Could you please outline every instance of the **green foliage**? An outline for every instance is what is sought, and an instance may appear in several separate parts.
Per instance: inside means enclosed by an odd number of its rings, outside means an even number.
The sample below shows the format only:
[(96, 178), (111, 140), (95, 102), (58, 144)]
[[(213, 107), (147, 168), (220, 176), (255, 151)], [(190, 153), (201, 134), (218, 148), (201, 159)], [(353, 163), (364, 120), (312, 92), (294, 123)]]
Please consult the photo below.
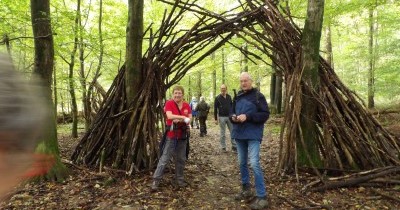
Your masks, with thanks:
[[(373, 0), (326, 0), (324, 26), (331, 25), (334, 63), (335, 70), (342, 79), (344, 83), (361, 96), (366, 99), (367, 87), (367, 74), (369, 58), (368, 49), (368, 11), (369, 7), (375, 7), (377, 24), (375, 57), (376, 75), (375, 85), (377, 105), (400, 99), (399, 74), (400, 58), (400, 18), (398, 14), (400, 7), (399, 1)], [(238, 77), (243, 66), (243, 54), (235, 47), (242, 47), (246, 41), (235, 35), (231, 41), (224, 46), (224, 61), (222, 57), (222, 49), (217, 49), (213, 60), (210, 55), (202, 62), (191, 69), (181, 82), (187, 89), (191, 88), (191, 94), (198, 92), (196, 86), (197, 72), (202, 71), (202, 91), (209, 101), (213, 101), (212, 71), (216, 69), (217, 79), (217, 95), (219, 91), (219, 87), (222, 82), (222, 66), (224, 62), (226, 83), (231, 95), (234, 88), (239, 89)], [(22, 71), (31, 72), (33, 60), (33, 43), (30, 16), (30, 4), (28, 0), (0, 0), (0, 35), (7, 34), (11, 40), (12, 53), (17, 68)], [(127, 18), (127, 1), (112, 0), (103, 2), (103, 33), (105, 52), (99, 81), (106, 89), (110, 86), (120, 66), (124, 63), (125, 51), (125, 34)], [(51, 4), (51, 10), (52, 26), (54, 34), (56, 57), (55, 71), (59, 101), (58, 107), (60, 111), (62, 102), (65, 110), (68, 110), (69, 99), (67, 73), (67, 65), (62, 57), (68, 61), (73, 45), (76, 0), (53, 0)], [(82, 0), (81, 13), (83, 26), (82, 30), (85, 46), (85, 65), (88, 81), (92, 79), (94, 71), (98, 64), (99, 44), (98, 18), (99, 14), (99, 0)], [(265, 62), (270, 63), (269, 59), (248, 42), (248, 49), (261, 57), (264, 62), (254, 59), (255, 63), (248, 61), (248, 68), (256, 82), (260, 82), (262, 91), (268, 98), (271, 69)], [(151, 25), (154, 33), (159, 27), (165, 11), (169, 11), (171, 6), (159, 1), (145, 1), (144, 16), (144, 29)], [(217, 13), (229, 10), (238, 6), (237, 0), (204, 0), (197, 3), (210, 11)], [(288, 5), (295, 22), (302, 28), (307, 7), (307, 1), (301, 0), (290, 0)], [(191, 13), (187, 13), (177, 29), (189, 29), (200, 18)], [(75, 72), (78, 106), (82, 109), (78, 70), (80, 65), (76, 54)], [(144, 42), (143, 53), (148, 49), (150, 31), (147, 31)], [(5, 45), (0, 45), (0, 51), (6, 51)], [(281, 0), (281, 7), (286, 8), (286, 2)], [(321, 42), (321, 51), (325, 50)], [(191, 81), (189, 86), (189, 76)]]
[[(367, 88), (367, 81), (369, 56), (368, 51), (368, 35), (369, 31), (368, 24), (368, 2), (364, 4), (360, 4), (358, 8), (341, 16), (336, 18), (338, 24), (333, 31), (334, 62), (336, 71), (350, 88), (354, 90), (364, 98), (366, 98)], [(400, 94), (400, 90), (398, 86), (399, 79), (398, 74), (400, 49), (399, 51), (399, 35), (397, 31), (399, 27), (399, 16), (394, 14), (400, 9), (391, 3), (376, 5), (376, 22), (375, 26), (377, 30), (375, 34), (375, 54), (374, 58), (375, 62), (375, 100), (379, 103), (386, 103)]]
[[(370, 59), (368, 50), (369, 30), (368, 9), (372, 7), (375, 8), (375, 26), (378, 31), (374, 34), (375, 42), (375, 100), (377, 104), (394, 103), (400, 98), (399, 77), (399, 57), (400, 53), (399, 42), (400, 36), (398, 32), (400, 25), (400, 17), (398, 16), (399, 6), (398, 1), (372, 0), (354, 0), (346, 1), (326, 0), (324, 16), (324, 27), (331, 25), (332, 35), (333, 57), (334, 67), (335, 71), (340, 77), (345, 84), (363, 98), (367, 99), (367, 89), (369, 61)], [(301, 27), (303, 23), (307, 5), (307, 1), (299, 0), (293, 0), (288, 2), (295, 22)], [(321, 55), (324, 55), (325, 48), (323, 43), (321, 43)], [(321, 42), (326, 42), (326, 37), (322, 37)], [(285, 7), (285, 3), (280, 3)]]

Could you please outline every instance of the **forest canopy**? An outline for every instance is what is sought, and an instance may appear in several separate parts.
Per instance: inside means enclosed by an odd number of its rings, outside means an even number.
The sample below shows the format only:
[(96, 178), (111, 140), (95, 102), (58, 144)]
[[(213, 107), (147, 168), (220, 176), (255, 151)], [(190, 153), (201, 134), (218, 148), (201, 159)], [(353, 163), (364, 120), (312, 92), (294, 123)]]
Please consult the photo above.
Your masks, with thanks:
[[(397, 14), (400, 8), (398, 1), (368, 1), (354, 0), (345, 2), (331, 1), (327, 0), (325, 5), (324, 24), (324, 31), (330, 25), (332, 41), (333, 66), (335, 71), (346, 85), (366, 100), (367, 96), (368, 67), (370, 58), (368, 50), (369, 22), (369, 7), (374, 7), (374, 17), (373, 21), (375, 30), (374, 49), (373, 55), (375, 70), (375, 98), (377, 106), (383, 106), (399, 101), (400, 93), (399, 57), (400, 53), (400, 18)], [(0, 31), (3, 36), (0, 46), (0, 50), (5, 52), (9, 46), (17, 68), (22, 71), (27, 72), (31, 71), (33, 60), (33, 41), (30, 21), (29, 4), (27, 0), (20, 1), (2, 0), (0, 4)], [(245, 60), (241, 51), (227, 44), (212, 55), (206, 58), (199, 64), (191, 69), (181, 82), (190, 88), (187, 100), (192, 95), (198, 95), (200, 92), (211, 100), (214, 94), (211, 83), (212, 79), (212, 71), (216, 70), (217, 85), (222, 83), (222, 64), (228, 73), (225, 76), (228, 87), (237, 88), (237, 78), (244, 65)], [(52, 24), (55, 42), (55, 71), (58, 81), (56, 85), (57, 93), (59, 98), (57, 106), (59, 111), (68, 112), (70, 106), (68, 102), (68, 67), (61, 57), (67, 57), (73, 48), (74, 24), (76, 1), (67, 0), (63, 1), (53, 0), (51, 5)], [(104, 44), (104, 55), (99, 82), (107, 90), (123, 62), (125, 50), (125, 32), (127, 17), (127, 3), (123, 1), (104, 1), (102, 24)], [(87, 77), (92, 78), (98, 63), (99, 49), (98, 12), (99, 0), (82, 1), (81, 12), (83, 25), (82, 34), (85, 45), (85, 64)], [(155, 29), (159, 26), (165, 9), (172, 7), (160, 1), (145, 1), (144, 12), (144, 28), (152, 24)], [(255, 75), (262, 89), (268, 96), (271, 71), (271, 67), (261, 62), (254, 63), (250, 61), (247, 65), (248, 71)], [(201, 6), (216, 13), (223, 11), (228, 11), (239, 5), (236, 0), (228, 0), (214, 1), (208, 0), (197, 3)], [(300, 26), (304, 22), (306, 2), (298, 0), (289, 1), (290, 12), (295, 21)], [(181, 28), (186, 29), (196, 20), (195, 13), (192, 17), (188, 16), (181, 21)], [(80, 85), (77, 86), (78, 109), (82, 110)], [(321, 44), (321, 56), (326, 53), (324, 47), (327, 33), (323, 33)], [(199, 76), (198, 72), (202, 72), (202, 86), (200, 91), (195, 82)], [(234, 38), (230, 41), (238, 46), (244, 45), (243, 40)], [(143, 41), (144, 50), (149, 42)], [(74, 83), (79, 84), (77, 75)], [(249, 45), (250, 51), (253, 46)], [(265, 61), (269, 59), (264, 56)]]

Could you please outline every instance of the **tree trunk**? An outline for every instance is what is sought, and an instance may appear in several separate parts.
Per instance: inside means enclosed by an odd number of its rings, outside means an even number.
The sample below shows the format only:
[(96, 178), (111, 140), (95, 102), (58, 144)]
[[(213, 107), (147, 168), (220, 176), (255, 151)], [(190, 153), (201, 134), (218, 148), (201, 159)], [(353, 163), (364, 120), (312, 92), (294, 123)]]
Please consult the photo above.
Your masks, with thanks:
[(99, 11), (99, 22), (98, 26), (99, 34), (99, 62), (95, 71), (94, 76), (88, 88), (86, 98), (86, 105), (88, 108), (89, 119), (89, 123), (91, 124), (94, 117), (95, 113), (97, 113), (99, 106), (98, 108), (97, 104), (101, 104), (103, 100), (103, 98), (106, 94), (105, 93), (101, 94), (102, 90), (99, 90), (99, 86), (98, 79), (100, 77), (101, 73), (100, 73), (103, 61), (104, 49), (103, 36), (102, 32), (103, 2), (104, 1), (100, 0)]
[(125, 66), (126, 70), (126, 81), (125, 86), (128, 101), (131, 102), (138, 92), (139, 87), (142, 80), (142, 58), (143, 26), (143, 9), (144, 7), (143, 0), (128, 0), (128, 12), (129, 10), (128, 19), (127, 29), (126, 48), (126, 62)]
[[(276, 73), (272, 73), (271, 75), (270, 88), (270, 106), (271, 108), (276, 106), (275, 104), (276, 84)], [(274, 65), (272, 65), (273, 70), (274, 69)]]
[(375, 87), (374, 82), (375, 78), (374, 74), (375, 68), (374, 46), (374, 32), (375, 34), (374, 25), (374, 7), (371, 6), (369, 9), (369, 60), (368, 79), (368, 108), (374, 108), (374, 92)]
[(275, 98), (274, 100), (276, 108), (276, 114), (281, 114), (282, 112), (282, 95), (283, 87), (282, 89), (283, 81), (282, 76), (280, 75), (276, 75), (276, 79), (275, 94)]
[(248, 62), (247, 53), (246, 53), (248, 49), (247, 43), (245, 43), (242, 47), (243, 50), (242, 57), (243, 58), (241, 64), (241, 72), (248, 72)]
[(326, 30), (326, 60), (329, 65), (333, 67), (333, 57), (332, 46), (331, 29), (331, 23), (329, 22), (327, 27)]
[(217, 87), (216, 82), (217, 78), (215, 64), (215, 52), (213, 52), (211, 56), (212, 56), (213, 66), (212, 79), (213, 85), (212, 94), (212, 98), (216, 97), (216, 91)]
[(58, 105), (58, 97), (57, 93), (58, 95), (57, 86), (57, 82), (56, 69), (54, 64), (53, 69), (53, 88), (54, 104), (54, 111), (53, 109), (54, 113), (55, 119), (57, 119), (58, 111), (57, 109)]
[(196, 86), (198, 87), (196, 87), (198, 92), (196, 93), (198, 93), (196, 97), (196, 98), (200, 98), (198, 97), (203, 96), (202, 89), (202, 73), (200, 69), (197, 73), (197, 79), (196, 83), (197, 81)]
[(226, 84), (226, 75), (225, 70), (226, 72), (225, 63), (225, 57), (224, 48), (222, 45), (221, 49), (222, 47), (221, 51), (222, 57), (222, 84)]
[(193, 95), (191, 85), (191, 78), (192, 78), (189, 74), (188, 79), (188, 100), (186, 101), (191, 101), (191, 99)]
[[(53, 107), (51, 84), (52, 86), (52, 77), (54, 61), (54, 51), (53, 40), (50, 17), (50, 4), (49, 0), (31, 0), (31, 19), (34, 38), (35, 58), (33, 72), (38, 75), (42, 82), (45, 91), (45, 95), (49, 107)], [(66, 168), (61, 162), (59, 152), (56, 129), (56, 122), (54, 112), (49, 112), (49, 119), (47, 128), (45, 133), (43, 136), (43, 141), (40, 142), (37, 148), (37, 152), (52, 155), (55, 160), (55, 164), (45, 177), (50, 180), (64, 180)]]
[(71, 135), (74, 139), (78, 137), (78, 133), (77, 129), (78, 125), (78, 110), (76, 97), (75, 90), (74, 74), (75, 60), (78, 44), (78, 32), (79, 28), (80, 6), (80, 0), (78, 0), (77, 3), (77, 9), (75, 18), (74, 29), (74, 42), (73, 49), (70, 55), (69, 70), (69, 90), (71, 98), (71, 102), (72, 126)]
[(298, 161), (299, 165), (312, 166), (321, 166), (321, 162), (318, 149), (318, 138), (316, 122), (317, 122), (317, 101), (312, 96), (313, 92), (317, 93), (319, 90), (319, 77), (318, 73), (319, 63), (319, 53), (324, 7), (324, 0), (309, 0), (308, 3), (307, 15), (302, 37), (302, 46), (301, 59), (303, 72), (302, 75), (302, 80), (311, 87), (312, 87), (309, 93), (308, 89), (302, 88), (303, 93), (301, 97), (301, 107), (299, 135), (297, 137), (297, 145)]
[[(79, 31), (79, 45), (78, 43), (79, 51), (79, 59), (80, 69), (79, 73), (80, 81), (82, 92), (83, 115), (83, 117), (85, 121), (85, 131), (88, 131), (89, 127), (91, 123), (91, 117), (90, 100), (88, 97), (88, 92), (86, 82), (87, 84), (87, 80), (85, 70), (85, 56), (84, 58), (85, 44), (83, 38), (83, 31), (84, 26), (82, 24), (82, 15), (80, 10), (78, 19), (79, 18), (78, 22), (79, 26), (78, 33)], [(80, 0), (78, 0), (78, 1), (80, 5)]]

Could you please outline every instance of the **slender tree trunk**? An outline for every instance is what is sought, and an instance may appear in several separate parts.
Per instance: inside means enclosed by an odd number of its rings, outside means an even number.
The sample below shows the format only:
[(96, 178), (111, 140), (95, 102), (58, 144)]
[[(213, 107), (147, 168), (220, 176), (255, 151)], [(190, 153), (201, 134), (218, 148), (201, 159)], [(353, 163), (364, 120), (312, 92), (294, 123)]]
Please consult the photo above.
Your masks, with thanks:
[(78, 124), (78, 110), (76, 97), (75, 90), (74, 74), (75, 60), (78, 44), (78, 35), (79, 25), (80, 9), (80, 5), (81, 1), (77, 0), (77, 9), (75, 18), (74, 29), (74, 42), (73, 49), (70, 55), (69, 70), (69, 90), (71, 98), (72, 126), (71, 134), (73, 138), (77, 138), (78, 136), (77, 126)]
[(53, 88), (54, 104), (54, 113), (55, 119), (57, 119), (58, 111), (57, 109), (58, 105), (58, 95), (57, 86), (57, 82), (56, 69), (54, 64), (53, 69)]
[(225, 63), (225, 59), (224, 46), (220, 47), (223, 49), (221, 49), (222, 59), (222, 84), (226, 84), (226, 72), (225, 74), (226, 70)]
[(374, 54), (374, 32), (375, 34), (374, 25), (374, 7), (369, 8), (369, 60), (368, 79), (368, 108), (373, 108), (374, 106), (374, 79), (375, 81), (374, 70), (375, 72), (374, 65), (375, 61)]
[(329, 22), (328, 25), (326, 29), (326, 60), (329, 65), (333, 67), (333, 59), (332, 44), (331, 29), (331, 25)]
[[(270, 88), (270, 104), (271, 108), (274, 107), (275, 107), (275, 99), (276, 89), (275, 91), (276, 87), (276, 73), (272, 73), (271, 75)], [(272, 66), (273, 70), (274, 68), (274, 63)], [(273, 71), (275, 72), (274, 69)]]
[(215, 64), (215, 52), (213, 52), (211, 56), (212, 56), (213, 66), (213, 70), (212, 74), (213, 80), (212, 78), (213, 82), (213, 88), (212, 97), (213, 99), (216, 95), (216, 91), (217, 87), (216, 82), (217, 78)]
[(95, 98), (96, 94), (95, 89), (97, 83), (98, 85), (98, 81), (97, 81), (101, 74), (100, 73), (103, 61), (104, 49), (104, 43), (102, 31), (102, 26), (103, 2), (104, 1), (100, 0), (99, 11), (99, 22), (98, 26), (99, 34), (99, 47), (100, 45), (99, 54), (99, 62), (96, 69), (94, 76), (88, 88), (87, 94), (86, 99), (87, 97), (86, 103), (88, 107), (89, 121), (91, 123), (94, 117), (92, 115), (93, 110), (97, 110), (96, 106), (96, 102)]
[(275, 97), (274, 101), (276, 106), (276, 112), (277, 114), (281, 114), (282, 112), (282, 95), (283, 87), (282, 89), (283, 84), (283, 80), (281, 75), (276, 75), (276, 80), (275, 93)]
[(199, 70), (197, 73), (197, 87), (198, 95), (195, 97), (197, 98), (201, 96), (203, 96), (202, 89), (202, 80), (201, 82), (202, 78), (202, 72)]
[(318, 140), (316, 123), (317, 119), (317, 101), (312, 96), (313, 92), (319, 92), (319, 78), (318, 74), (319, 62), (319, 56), (320, 42), (323, 18), (324, 4), (324, 0), (308, 0), (307, 18), (306, 19), (302, 37), (302, 66), (303, 72), (302, 77), (304, 82), (312, 86), (312, 92), (307, 92), (306, 88), (302, 88), (303, 93), (302, 96), (302, 104), (300, 118), (300, 128), (297, 143), (298, 161), (299, 165), (316, 166), (320, 166), (321, 161), (319, 157), (318, 148)]
[(246, 53), (248, 49), (247, 43), (245, 43), (242, 47), (244, 51), (243, 55), (242, 56), (243, 59), (242, 60), (241, 72), (248, 72), (248, 59)]
[(125, 86), (128, 101), (132, 101), (136, 95), (140, 86), (140, 81), (142, 81), (142, 58), (143, 26), (143, 9), (144, 7), (143, 0), (129, 0), (128, 3), (129, 10), (128, 19), (127, 29), (126, 48), (126, 66), (125, 64), (126, 72), (126, 88)]
[(79, 41), (78, 45), (79, 49), (79, 56), (80, 72), (79, 70), (80, 81), (82, 92), (83, 115), (83, 117), (85, 121), (85, 130), (86, 132), (89, 128), (91, 122), (91, 118), (90, 99), (88, 98), (87, 91), (87, 84), (86, 86), (87, 80), (85, 70), (85, 57), (84, 59), (85, 44), (83, 38), (83, 31), (84, 26), (82, 24), (82, 15), (80, 11), (79, 12), (78, 22), (79, 28), (78, 27), (79, 37)]
[(191, 85), (191, 78), (192, 78), (189, 74), (188, 79), (188, 100), (186, 101), (191, 101), (191, 99), (193, 95)]
[[(45, 90), (45, 97), (50, 108), (54, 106), (52, 99), (52, 90), (51, 90), (54, 61), (54, 49), (52, 32), (51, 28), (50, 11), (50, 0), (31, 0), (31, 17), (33, 33), (34, 37), (42, 37), (34, 39), (35, 57), (33, 72), (41, 78), (43, 86)], [(43, 141), (38, 144), (37, 151), (40, 153), (48, 154), (54, 156), (55, 164), (51, 170), (47, 173), (46, 178), (52, 180), (64, 180), (66, 167), (61, 162), (59, 154), (56, 127), (56, 122), (54, 112), (49, 112), (49, 120), (46, 132), (43, 136)]]

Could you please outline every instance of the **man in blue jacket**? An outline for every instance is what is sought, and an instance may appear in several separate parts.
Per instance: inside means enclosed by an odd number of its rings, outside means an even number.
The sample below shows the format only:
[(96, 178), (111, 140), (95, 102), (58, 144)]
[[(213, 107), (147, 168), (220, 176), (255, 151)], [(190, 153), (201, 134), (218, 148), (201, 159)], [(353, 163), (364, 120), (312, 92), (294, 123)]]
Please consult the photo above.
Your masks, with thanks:
[(269, 117), (268, 105), (264, 96), (256, 89), (252, 87), (252, 80), (250, 74), (244, 71), (240, 76), (240, 85), (241, 89), (234, 98), (232, 112), (230, 119), (233, 124), (232, 137), (236, 140), (241, 178), (242, 186), (242, 191), (234, 199), (239, 200), (250, 199), (253, 195), (251, 191), (251, 186), (249, 177), (248, 159), (253, 170), (255, 180), (256, 198), (250, 205), (250, 209), (263, 209), (268, 206), (266, 189), (264, 181), (264, 177), (262, 169), (260, 165), (260, 147), (263, 135), (264, 125)]

